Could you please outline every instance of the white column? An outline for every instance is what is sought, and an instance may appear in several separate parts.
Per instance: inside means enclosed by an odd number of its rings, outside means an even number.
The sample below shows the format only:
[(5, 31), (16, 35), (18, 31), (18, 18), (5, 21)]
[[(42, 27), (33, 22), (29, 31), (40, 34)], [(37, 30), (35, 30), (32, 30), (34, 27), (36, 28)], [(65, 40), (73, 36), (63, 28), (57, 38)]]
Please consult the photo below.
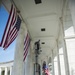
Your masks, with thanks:
[(63, 41), (63, 53), (64, 57), (65, 69), (66, 75), (70, 75), (69, 66), (68, 60), (68, 56), (67, 52), (66, 43), (64, 39)]
[(71, 14), (74, 27), (74, 31), (75, 29), (75, 0), (69, 0), (69, 6)]
[(55, 75), (54, 64), (54, 60), (53, 49), (52, 51), (52, 75)]
[(29, 60), (31, 60), (30, 63), (30, 75), (33, 75), (34, 69), (34, 67), (32, 59)]
[(0, 75), (1, 75), (1, 66), (0, 68)]
[(7, 67), (5, 67), (5, 75), (7, 75), (8, 71), (7, 72)]
[(63, 18), (60, 18), (61, 25), (62, 37), (63, 50), (64, 57), (65, 69), (66, 75), (70, 75), (69, 67), (68, 58), (67, 50), (66, 46), (66, 42), (64, 38), (65, 36), (64, 29), (64, 25)]
[(61, 68), (60, 63), (59, 52), (58, 39), (57, 42), (57, 57), (58, 69), (58, 75), (61, 75)]
[(12, 71), (12, 75), (23, 75), (23, 70), (24, 72), (23, 67), (23, 57), (24, 45), (25, 31), (25, 26), (24, 28), (25, 24), (23, 23), (22, 22), (21, 27), (19, 33), (19, 34), (16, 41), (17, 41), (15, 51), (15, 55), (13, 67)]
[(59, 54), (57, 54), (57, 58), (58, 66), (58, 74), (61, 75), (61, 71), (60, 62)]
[(12, 71), (12, 65), (10, 68), (10, 75), (11, 75)]
[(35, 62), (31, 59), (33, 59), (32, 55), (33, 55), (31, 51), (31, 47), (30, 50), (30, 75), (33, 75), (34, 71), (34, 67), (33, 62)]
[(30, 72), (30, 62), (31, 64), (30, 59), (30, 52), (28, 52), (28, 54), (26, 58), (25, 67), (24, 65), (25, 69), (25, 75), (31, 75)]

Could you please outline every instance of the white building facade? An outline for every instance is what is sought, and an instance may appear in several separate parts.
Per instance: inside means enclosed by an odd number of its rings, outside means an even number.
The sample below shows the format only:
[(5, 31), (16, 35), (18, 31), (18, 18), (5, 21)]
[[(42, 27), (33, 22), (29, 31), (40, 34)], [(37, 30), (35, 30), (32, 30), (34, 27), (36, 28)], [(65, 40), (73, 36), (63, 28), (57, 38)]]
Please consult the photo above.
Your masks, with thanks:
[[(5, 65), (6, 64), (2, 64), (5, 66), (0, 66), (0, 75), (19, 75), (42, 75), (42, 65), (45, 60), (47, 64), (50, 69), (51, 75), (75, 75), (75, 70), (74, 65), (75, 67), (75, 61), (73, 60), (75, 57), (75, 46), (74, 48), (75, 42), (75, 1), (73, 0), (42, 0), (42, 3), (38, 5), (37, 5), (31, 0), (17, 0), (19, 1), (13, 0), (15, 2), (11, 2), (21, 11), (21, 18), (23, 18), (23, 21), (22, 21), (18, 37), (17, 38), (15, 51), (15, 55), (14, 59), (13, 70), (12, 68), (12, 64), (13, 62), (11, 62)], [(27, 33), (29, 33), (31, 38), (30, 48), (29, 49), (28, 54), (25, 61), (23, 61), (24, 55), (23, 57), (24, 51), (24, 40)], [(34, 45), (37, 40), (38, 40), (40, 39), (41, 44), (41, 48), (42, 52), (39, 54), (38, 59), (37, 61), (36, 59)], [(4, 1), (6, 0), (3, 0), (4, 4), (8, 9), (8, 11), (9, 11), (11, 3), (10, 0)], [(40, 70), (40, 74), (37, 72), (35, 68), (36, 68), (35, 64), (37, 64), (36, 61), (38, 62), (41, 67)], [(45, 31), (43, 32), (42, 33), (42, 28)], [(12, 70), (12, 74), (11, 71), (11, 69)], [(72, 55), (73, 53), (73, 57)], [(71, 43), (73, 44), (70, 44)]]
[(0, 75), (11, 75), (13, 66), (13, 61), (8, 61), (10, 62), (6, 62), (0, 63)]

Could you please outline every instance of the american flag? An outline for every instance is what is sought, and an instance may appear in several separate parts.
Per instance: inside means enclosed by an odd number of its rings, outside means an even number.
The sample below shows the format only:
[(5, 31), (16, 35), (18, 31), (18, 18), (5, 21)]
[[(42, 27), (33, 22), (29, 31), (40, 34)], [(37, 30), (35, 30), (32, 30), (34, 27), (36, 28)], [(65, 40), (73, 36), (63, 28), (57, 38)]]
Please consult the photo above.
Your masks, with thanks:
[(18, 32), (20, 28), (21, 20), (19, 16), (20, 15), (17, 15), (16, 9), (12, 3), (10, 13), (8, 19), (5, 29), (2, 39), (0, 45), (1, 46), (5, 49), (14, 41), (18, 34)]
[(46, 75), (50, 75), (49, 72), (48, 67), (46, 70), (45, 68), (45, 73)]
[(23, 61), (25, 61), (26, 57), (27, 56), (30, 44), (30, 38), (28, 32), (24, 41), (24, 52), (23, 57)]
[(44, 63), (43, 68), (43, 70), (45, 74), (46, 75), (50, 75), (50, 73), (48, 68)]

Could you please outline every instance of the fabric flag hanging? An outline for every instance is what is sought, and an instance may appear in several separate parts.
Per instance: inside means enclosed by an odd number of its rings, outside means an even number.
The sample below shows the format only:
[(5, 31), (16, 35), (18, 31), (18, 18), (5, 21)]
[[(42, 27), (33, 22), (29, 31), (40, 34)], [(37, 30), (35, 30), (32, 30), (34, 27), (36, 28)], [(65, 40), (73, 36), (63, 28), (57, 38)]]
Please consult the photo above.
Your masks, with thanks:
[(45, 70), (45, 74), (48, 75), (50, 75), (49, 70), (47, 67)]
[(50, 75), (50, 73), (45, 61), (43, 63), (43, 67), (42, 68), (45, 75)]
[(18, 34), (19, 29), (20, 29), (21, 20), (19, 16), (20, 15), (17, 15), (16, 9), (12, 3), (10, 12), (9, 16), (5, 29), (2, 39), (0, 45), (1, 46), (5, 49), (14, 41)]
[(23, 57), (23, 61), (25, 61), (26, 57), (27, 56), (30, 44), (30, 38), (28, 32), (24, 41), (24, 52)]

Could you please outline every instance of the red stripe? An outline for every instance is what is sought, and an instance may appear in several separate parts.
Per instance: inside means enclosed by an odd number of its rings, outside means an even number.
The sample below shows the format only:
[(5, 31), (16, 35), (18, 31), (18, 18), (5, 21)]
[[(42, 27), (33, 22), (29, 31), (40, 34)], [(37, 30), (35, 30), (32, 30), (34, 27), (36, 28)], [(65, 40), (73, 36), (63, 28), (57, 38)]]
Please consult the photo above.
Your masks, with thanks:
[[(6, 40), (4, 46), (5, 48), (5, 46), (8, 42), (8, 40), (7, 40), (9, 36), (11, 29), (12, 23), (13, 21), (14, 11), (11, 12), (13, 13), (11, 16), (10, 22), (9, 20), (10, 25), (7, 35)], [(14, 10), (14, 6), (13, 9)]]
[(17, 37), (18, 33), (17, 32), (13, 38), (12, 38), (8, 44), (4, 49), (6, 49), (15, 39)]
[(49, 70), (47, 69), (46, 68), (45, 73), (48, 75), (49, 75)]
[(28, 53), (29, 43), (29, 38), (28, 34), (27, 34), (24, 44), (24, 53), (23, 57), (24, 56), (23, 60), (24, 62)]
[(27, 39), (24, 41), (26, 41), (24, 45), (24, 54), (26, 50), (27, 50), (29, 38), (27, 35)]
[(11, 22), (11, 27), (12, 25), (14, 20), (15, 14), (15, 7), (13, 13), (13, 14)]
[[(10, 14), (8, 19), (7, 24), (5, 28), (4, 33), (2, 38), (1, 45), (2, 46), (4, 39), (6, 39), (5, 36), (9, 23), (12, 12), (13, 8), (13, 4), (11, 7)], [(7, 36), (7, 35), (6, 34), (6, 36)], [(5, 40), (5, 41), (6, 41), (7, 40)], [(4, 48), (4, 45), (3, 46)]]
[(14, 7), (14, 14), (12, 20), (11, 28), (10, 32), (9, 36), (13, 30), (14, 27), (17, 21), (16, 9)]
[(8, 44), (9, 39), (8, 39), (11, 33), (9, 33), (13, 30), (11, 30), (14, 19), (15, 16), (16, 18), (15, 13), (15, 8), (13, 8), (13, 15), (10, 16), (12, 16), (12, 20), (11, 18), (10, 23), (11, 21), (10, 26), (7, 37), (8, 40), (6, 41), (5, 45)]
[[(9, 37), (8, 37), (8, 43), (7, 44), (8, 47), (12, 43), (12, 39), (13, 39), (13, 42), (15, 38), (16, 38), (17, 36), (15, 37), (15, 35), (17, 34), (18, 31), (17, 30), (14, 26), (15, 26), (16, 22), (17, 22), (16, 9), (14, 8), (14, 14), (13, 14), (12, 22), (11, 22), (11, 28), (9, 32), (9, 35), (8, 35)], [(15, 37), (15, 38), (14, 37)], [(14, 39), (13, 39), (14, 38)]]
[[(9, 38), (11, 38), (14, 33), (17, 29), (14, 27), (12, 31), (11, 29), (11, 33), (9, 34)], [(17, 30), (17, 32), (18, 32), (18, 31)]]
[(28, 46), (29, 42), (29, 37), (27, 40), (27, 43), (25, 47), (24, 48), (24, 56), (25, 54), (25, 53), (29, 45)]
[(6, 43), (7, 46), (11, 44), (9, 43), (13, 40), (12, 39), (17, 37), (16, 34), (18, 34), (16, 29), (13, 34), (10, 36), (9, 37), (7, 45)]
[[(15, 29), (13, 33), (9, 36), (8, 41), (10, 41), (10, 39), (12, 39), (18, 31)], [(9, 43), (10, 42), (8, 42), (8, 43)]]
[(17, 16), (16, 13), (16, 9), (14, 7), (14, 13), (12, 25), (13, 26), (15, 22), (17, 17), (15, 16)]
[(17, 33), (18, 33), (16, 29), (15, 31), (10, 38), (10, 39), (14, 38)]
[(25, 53), (23, 61), (25, 60), (28, 53), (28, 50), (29, 46), (28, 46)]
[(15, 12), (16, 14), (15, 9), (14, 7), (14, 9), (13, 13), (14, 11), (13, 16), (11, 22), (11, 26), (8, 36), (11, 34), (13, 23), (14, 22), (16, 17)]
[(29, 45), (28, 45), (24, 53), (24, 57), (26, 54), (26, 53), (28, 50)]
[(24, 49), (24, 56), (25, 54), (25, 53), (29, 45), (29, 41), (28, 40), (26, 47)]
[(4, 49), (6, 48), (14, 41), (18, 34), (18, 30), (16, 29), (15, 25), (17, 21), (17, 15), (16, 10), (12, 4), (9, 16), (5, 29), (1, 43), (1, 47), (2, 45)]
[[(10, 31), (9, 36), (11, 35), (15, 27), (15, 26), (12, 26)], [(15, 21), (14, 25), (16, 24), (17, 20), (13, 20)]]
[[(13, 34), (12, 34), (12, 37), (10, 35), (12, 31), (12, 27), (13, 25), (12, 25), (14, 21), (16, 23), (15, 19), (14, 18), (16, 18), (16, 15), (15, 14), (16, 14), (16, 9), (15, 8), (13, 9), (14, 11), (12, 13), (13, 13), (13, 15), (11, 15), (12, 17), (10, 21), (10, 28), (9, 28), (9, 31), (8, 31), (7, 38), (6, 38), (7, 39), (4, 45), (5, 48), (5, 45), (10, 45), (9, 43), (11, 42), (12, 40), (10, 40), (10, 37), (11, 39), (16, 36), (13, 36)], [(14, 24), (15, 25), (15, 24)], [(17, 37), (17, 36), (16, 37)], [(10, 40), (10, 41), (9, 40)], [(13, 41), (14, 41), (14, 40)]]
[(24, 44), (25, 46), (26, 42), (27, 38), (28, 38), (28, 34), (27, 33), (26, 38)]
[(25, 55), (23, 60), (24, 62), (28, 53), (28, 51), (27, 49), (26, 55)]
[(24, 57), (25, 55), (25, 54), (27, 51), (29, 46), (27, 44), (27, 46), (24, 52)]

